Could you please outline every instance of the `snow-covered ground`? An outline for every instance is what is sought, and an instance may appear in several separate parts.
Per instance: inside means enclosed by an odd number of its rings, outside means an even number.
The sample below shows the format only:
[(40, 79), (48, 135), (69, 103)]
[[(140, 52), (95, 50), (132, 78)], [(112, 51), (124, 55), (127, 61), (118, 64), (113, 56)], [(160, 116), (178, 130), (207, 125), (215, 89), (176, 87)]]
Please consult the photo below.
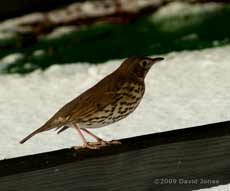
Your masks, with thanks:
[(230, 184), (226, 185), (217, 186), (210, 188), (202, 189), (196, 190), (199, 191), (229, 191), (230, 189)]
[[(127, 118), (110, 126), (93, 130), (98, 136), (108, 140), (134, 136), (194, 126), (221, 121), (230, 120), (230, 46), (215, 48), (198, 51), (188, 51), (163, 55), (166, 61), (160, 62), (151, 69), (146, 79), (146, 93), (142, 102), (138, 109), (131, 115)], [(1, 129), (0, 138), (1, 142), (0, 151), (0, 159), (14, 157), (59, 149), (81, 144), (79, 137), (73, 128), (59, 135), (52, 131), (45, 132), (37, 135), (23, 145), (17, 143), (23, 138), (41, 125), (55, 112), (64, 104), (78, 95), (85, 90), (93, 85), (103, 77), (118, 67), (122, 60), (117, 60), (98, 65), (90, 65), (86, 63), (79, 64), (59, 65), (55, 65), (44, 71), (36, 71), (25, 76), (15, 75), (1, 75), (0, 78), (1, 83), (0, 88), (0, 119)]]

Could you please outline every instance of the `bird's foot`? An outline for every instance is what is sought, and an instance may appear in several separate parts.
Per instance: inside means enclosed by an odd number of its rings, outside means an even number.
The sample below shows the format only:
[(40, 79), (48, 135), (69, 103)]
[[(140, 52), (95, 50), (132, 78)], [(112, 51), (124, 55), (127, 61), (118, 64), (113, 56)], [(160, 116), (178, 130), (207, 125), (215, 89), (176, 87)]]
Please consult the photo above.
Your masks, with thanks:
[(109, 144), (122, 144), (120, 141), (116, 140), (113, 140), (109, 141)]
[(98, 149), (100, 148), (100, 145), (92, 144), (90, 143), (92, 142), (88, 142), (86, 143), (81, 146), (73, 146), (72, 148), (76, 150), (88, 148), (89, 149), (95, 149), (93, 150)]
[(99, 140), (98, 140), (95, 142), (89, 142), (90, 145), (102, 147), (102, 146), (106, 146), (110, 144), (108, 141), (105, 141), (101, 139)]
[(90, 145), (94, 145), (105, 146), (116, 144), (121, 144), (121, 142), (116, 140), (108, 141), (106, 141), (101, 139), (95, 142), (89, 142)]
[(73, 149), (77, 150), (86, 148), (91, 149), (100, 149), (102, 147), (111, 145), (115, 144), (118, 145), (116, 144), (121, 144), (121, 142), (116, 140), (108, 141), (103, 140), (99, 140), (95, 142), (88, 142), (84, 144), (81, 146), (74, 146)]

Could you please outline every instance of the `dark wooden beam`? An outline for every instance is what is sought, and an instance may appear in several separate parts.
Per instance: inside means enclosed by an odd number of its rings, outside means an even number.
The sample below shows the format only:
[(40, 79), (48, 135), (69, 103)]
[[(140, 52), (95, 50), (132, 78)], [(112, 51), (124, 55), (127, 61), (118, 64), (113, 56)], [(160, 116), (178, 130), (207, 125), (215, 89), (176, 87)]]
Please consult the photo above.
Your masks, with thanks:
[(94, 150), (82, 149), (76, 152), (72, 149), (68, 149), (4, 160), (0, 161), (0, 190), (33, 190), (118, 190), (190, 190), (210, 187), (230, 183), (230, 121), (183, 129), (130, 138), (121, 140), (122, 144), (105, 147), (99, 150)]

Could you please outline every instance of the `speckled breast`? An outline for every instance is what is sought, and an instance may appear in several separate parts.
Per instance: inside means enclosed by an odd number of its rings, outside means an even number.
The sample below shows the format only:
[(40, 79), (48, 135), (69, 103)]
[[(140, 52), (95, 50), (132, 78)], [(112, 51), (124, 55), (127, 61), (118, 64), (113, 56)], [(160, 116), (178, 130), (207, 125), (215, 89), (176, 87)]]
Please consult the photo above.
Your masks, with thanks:
[(86, 121), (78, 123), (80, 127), (91, 128), (97, 128), (105, 126), (118, 121), (124, 118), (134, 111), (136, 109), (140, 102), (143, 96), (144, 92), (145, 89), (144, 84), (134, 83), (125, 83), (120, 89), (120, 90), (116, 92), (116, 95), (113, 103), (108, 105), (101, 110), (93, 114)]

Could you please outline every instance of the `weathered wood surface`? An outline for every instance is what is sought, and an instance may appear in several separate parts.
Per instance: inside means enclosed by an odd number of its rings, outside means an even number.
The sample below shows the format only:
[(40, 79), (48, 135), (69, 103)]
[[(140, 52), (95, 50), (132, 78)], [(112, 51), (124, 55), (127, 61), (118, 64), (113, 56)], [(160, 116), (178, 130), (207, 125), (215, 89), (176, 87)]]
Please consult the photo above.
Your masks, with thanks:
[(18, 191), (31, 190), (35, 191), (40, 190), (70, 191), (73, 190), (139, 190), (175, 190), (180, 191), (211, 187), (223, 184), (230, 183), (230, 121), (179, 130), (178, 130), (130, 138), (121, 140), (123, 145), (116, 145), (104, 148), (100, 150), (92, 150), (82, 149), (77, 152), (73, 150), (67, 149), (34, 155), (0, 161), (0, 190), (14, 190)]

